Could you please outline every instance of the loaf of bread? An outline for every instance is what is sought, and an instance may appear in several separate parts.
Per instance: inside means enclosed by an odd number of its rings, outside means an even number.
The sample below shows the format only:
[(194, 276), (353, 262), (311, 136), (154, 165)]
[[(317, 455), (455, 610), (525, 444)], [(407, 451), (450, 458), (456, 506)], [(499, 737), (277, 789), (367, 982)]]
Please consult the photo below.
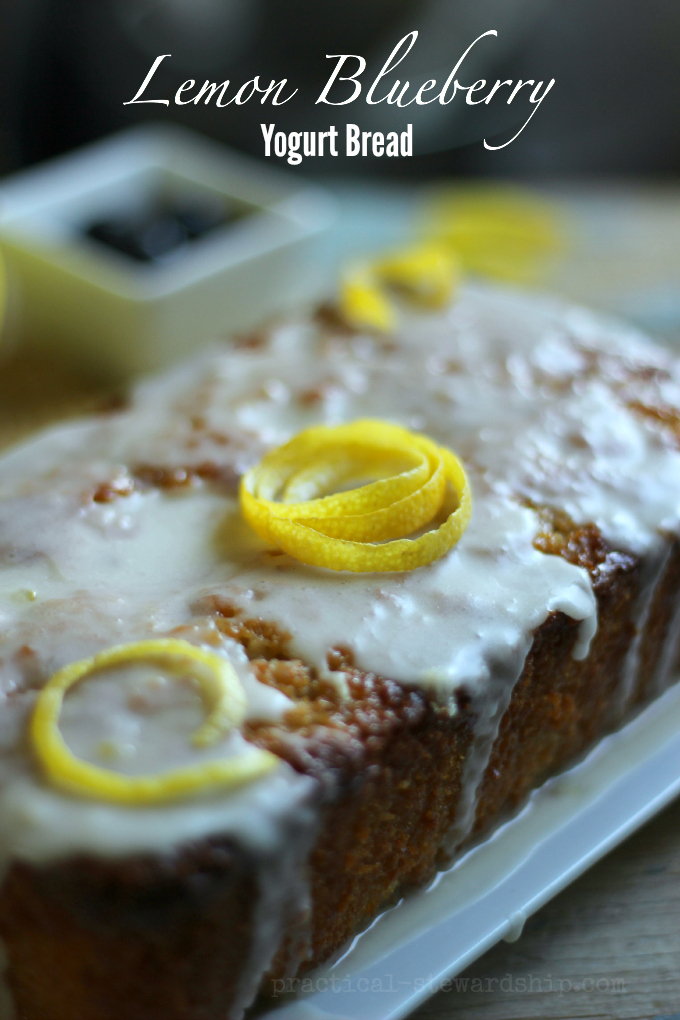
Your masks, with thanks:
[[(21, 1020), (233, 1020), (273, 984), (325, 962), (398, 896), (428, 880), (464, 848), (511, 814), (545, 778), (570, 764), (674, 680), (680, 630), (680, 362), (631, 330), (559, 302), (479, 285), (464, 288), (449, 309), (433, 312), (404, 308), (394, 335), (371, 335), (349, 328), (331, 308), (245, 337), (137, 389), (126, 409), (48, 431), (5, 455), (0, 464), (0, 829), (2, 874), (0, 918), (7, 996)], [(156, 804), (119, 804), (63, 791), (44, 773), (27, 733), (35, 699), (54, 671), (114, 645), (175, 637), (215, 652), (233, 665), (248, 699), (245, 722), (215, 753), (240, 756), (255, 745), (277, 755), (278, 766), (248, 783)], [(472, 518), (459, 543), (435, 563), (402, 573), (348, 574), (304, 565), (256, 536), (239, 512), (237, 481), (265, 452), (310, 425), (370, 418), (399, 423), (455, 450), (466, 466), (473, 494)], [(208, 750), (186, 749), (202, 709), (195, 688), (142, 668), (92, 679), (65, 698), (63, 736), (80, 757), (129, 775), (164, 771)]]

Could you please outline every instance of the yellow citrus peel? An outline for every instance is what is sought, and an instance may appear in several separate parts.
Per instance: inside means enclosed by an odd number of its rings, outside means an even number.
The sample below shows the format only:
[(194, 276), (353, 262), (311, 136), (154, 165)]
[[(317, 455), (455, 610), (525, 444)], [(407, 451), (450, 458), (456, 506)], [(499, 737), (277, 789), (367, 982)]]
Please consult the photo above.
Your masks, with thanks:
[[(380, 420), (362, 420), (334, 427), (318, 426), (301, 432), (289, 442), (273, 450), (243, 476), (239, 490), (243, 515), (260, 537), (308, 565), (357, 572), (409, 571), (430, 563), (444, 555), (460, 539), (471, 515), (471, 493), (464, 469), (454, 453), (426, 437)], [(458, 504), (439, 525), (414, 538), (404, 537), (428, 526), (448, 509), (452, 494)], [(333, 493), (335, 489), (359, 482), (361, 486)]]
[(192, 743), (199, 748), (210, 745), (243, 722), (246, 711), (246, 696), (240, 681), (232, 665), (220, 656), (181, 640), (165, 639), (146, 641), (113, 647), (93, 657), (67, 665), (52, 676), (40, 693), (30, 722), (30, 737), (37, 756), (49, 780), (56, 786), (72, 794), (127, 805), (145, 805), (162, 803), (234, 786), (263, 775), (280, 763), (275, 755), (256, 747), (242, 755), (220, 758), (157, 774), (129, 776), (93, 765), (75, 756), (68, 747), (59, 729), (59, 720), (65, 694), (72, 686), (105, 669), (141, 661), (153, 661), (175, 676), (192, 676), (197, 683), (208, 714), (205, 721), (192, 736)]
[(344, 317), (349, 324), (361, 329), (365, 328), (381, 332), (390, 332), (396, 327), (396, 317), (388, 296), (369, 266), (360, 265), (349, 269), (341, 279), (339, 304)]
[(463, 270), (508, 282), (531, 283), (540, 278), (551, 259), (565, 248), (565, 233), (558, 212), (550, 202), (517, 188), (479, 185), (437, 188), (425, 203), (419, 226), (421, 241), (372, 260), (350, 266), (341, 280), (339, 306), (345, 320), (355, 328), (383, 332), (393, 331), (397, 321), (395, 307), (390, 295), (390, 288), (397, 290), (419, 304), (434, 308), (446, 305), (452, 298)]
[(395, 288), (420, 304), (430, 307), (441, 307), (450, 300), (459, 279), (459, 261), (456, 255), (443, 243), (430, 242), (395, 251), (371, 262), (351, 266), (342, 277), (340, 289), (340, 308), (345, 319), (353, 326), (389, 333), (396, 326), (396, 315), (388, 288)]
[(528, 283), (539, 279), (552, 256), (562, 251), (565, 245), (563, 227), (558, 213), (551, 203), (531, 193), (516, 189), (480, 185), (475, 187), (452, 187), (435, 190), (425, 204), (421, 227), (423, 236), (431, 242), (436, 242), (457, 253), (465, 270), (508, 282)]
[(405, 292), (408, 296), (422, 304), (434, 308), (441, 307), (448, 303), (459, 281), (460, 273), (460, 261), (454, 252), (441, 243), (429, 242), (393, 252), (376, 261), (375, 271), (381, 281)]

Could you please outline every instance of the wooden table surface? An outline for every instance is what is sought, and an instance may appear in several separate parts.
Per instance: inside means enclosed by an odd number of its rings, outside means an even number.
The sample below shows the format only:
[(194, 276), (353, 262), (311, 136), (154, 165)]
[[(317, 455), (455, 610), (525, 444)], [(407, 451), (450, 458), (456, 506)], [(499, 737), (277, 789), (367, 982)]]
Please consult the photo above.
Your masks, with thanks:
[(500, 943), (461, 975), (450, 991), (440, 992), (413, 1015), (413, 1020), (598, 1020), (669, 1018), (680, 1020), (680, 800), (675, 802), (531, 918), (517, 943)]

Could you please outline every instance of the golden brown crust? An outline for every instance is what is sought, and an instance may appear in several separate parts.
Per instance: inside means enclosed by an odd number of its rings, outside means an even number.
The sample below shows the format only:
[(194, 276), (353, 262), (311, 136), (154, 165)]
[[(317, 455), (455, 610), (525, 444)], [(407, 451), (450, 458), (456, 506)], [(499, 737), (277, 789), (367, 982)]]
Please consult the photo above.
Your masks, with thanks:
[[(310, 858), (310, 888), (312, 900), (311, 955), (303, 964), (305, 971), (329, 957), (407, 887), (420, 885), (436, 872), (438, 851), (454, 819), (461, 787), (463, 766), (472, 731), (469, 717), (444, 715), (428, 705), (416, 725), (399, 727), (390, 736), (374, 735), (374, 750), (366, 752), (364, 767), (351, 783), (344, 783), (341, 797), (325, 809), (322, 828)], [(272, 968), (272, 978), (297, 969), (286, 956), (285, 946)]]
[(123, 861), (75, 859), (41, 868), (15, 863), (9, 873), (0, 898), (0, 923), (11, 957), (11, 985), (21, 1020), (210, 1020), (227, 1017), (249, 954), (257, 889), (249, 862), (229, 845), (209, 840), (167, 859), (139, 857)]
[(678, 608), (678, 600), (680, 596), (680, 540), (675, 539), (672, 544), (669, 557), (662, 576), (653, 596), (649, 618), (641, 643), (640, 660), (644, 665), (632, 696), (632, 705), (639, 705), (655, 694), (654, 687), (660, 658), (664, 652), (665, 643), (664, 639), (673, 623), (673, 617)]
[[(257, 896), (252, 864), (226, 845), (202, 843), (166, 859), (140, 857), (121, 862), (82, 858), (40, 867), (13, 865), (0, 897), (0, 928), (11, 958), (13, 990), (28, 1020), (116, 1020), (123, 1016), (148, 1020), (216, 1020), (225, 1016), (252, 937), (252, 912)], [(358, 674), (352, 679), (357, 700), (345, 714), (338, 711), (329, 730), (338, 739), (313, 739), (304, 757), (270, 728), (262, 728), (259, 742), (276, 748), (302, 771), (338, 777), (332, 802), (324, 810), (321, 831), (310, 860), (310, 886), (314, 908), (310, 946), (302, 947), (290, 913), (292, 934), (282, 946), (271, 974), (294, 973), (311, 950), (308, 966), (326, 957), (358, 929), (405, 884), (418, 884), (435, 871), (437, 850), (454, 816), (470, 729), (467, 719), (441, 712), (420, 694), (374, 676)], [(204, 990), (192, 992), (195, 980), (204, 984)], [(52, 998), (51, 988), (59, 984), (60, 995)]]
[(538, 631), (521, 676), (514, 688), (510, 704), (503, 717), (481, 788), (475, 826), (477, 835), (490, 828), (519, 805), (544, 779), (563, 768), (593, 744), (597, 738), (619, 722), (616, 696), (621, 680), (623, 663), (635, 631), (634, 618), (640, 571), (639, 562), (632, 557), (616, 555), (591, 566), (598, 605), (598, 630), (586, 659), (580, 661), (573, 658), (572, 650), (577, 637), (578, 623), (560, 613), (552, 614)]

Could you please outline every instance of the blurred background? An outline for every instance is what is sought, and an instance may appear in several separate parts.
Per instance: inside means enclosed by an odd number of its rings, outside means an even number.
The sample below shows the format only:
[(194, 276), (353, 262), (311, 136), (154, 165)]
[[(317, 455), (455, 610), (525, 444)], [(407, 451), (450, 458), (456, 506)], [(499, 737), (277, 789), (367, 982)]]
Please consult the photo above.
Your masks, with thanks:
[[(281, 190), (295, 205), (296, 231), (315, 236), (310, 249), (315, 267), (325, 266), (327, 287), (341, 264), (350, 259), (414, 238), (432, 187), (522, 188), (529, 200), (539, 200), (551, 210), (560, 256), (543, 259), (542, 272), (523, 281), (627, 318), (666, 342), (680, 344), (680, 4), (678, 0), (5, 0), (0, 2), (0, 237), (18, 300), (11, 300), (0, 356), (16, 351), (0, 372), (0, 431), (3, 423), (13, 436), (35, 402), (71, 407), (71, 391), (90, 393), (90, 383), (76, 380), (89, 367), (85, 340), (65, 368), (70, 329), (45, 333), (38, 371), (30, 349), (40, 331), (25, 317), (22, 325), (22, 285), (31, 257), (34, 292), (23, 286), (23, 316), (40, 302), (47, 313), (60, 302), (90, 309), (81, 326), (94, 335), (108, 324), (131, 337), (132, 326), (113, 326), (116, 315), (140, 302), (138, 282), (152, 280), (151, 269), (114, 264), (117, 256), (98, 252), (84, 235), (90, 229), (85, 213), (58, 240), (55, 217), (48, 225), (44, 212), (60, 189), (76, 191), (77, 165), (65, 169), (58, 188), (49, 175), (39, 180), (29, 177), (32, 166), (141, 123), (178, 124), (257, 161), (241, 165), (241, 178), (279, 168)], [(517, 141), (497, 151), (484, 149), (484, 138), (496, 144), (512, 137), (531, 112), (527, 91), (511, 105), (501, 101), (467, 107), (461, 96), (447, 106), (369, 107), (362, 99), (345, 108), (314, 104), (335, 63), (325, 54), (360, 53), (368, 62), (363, 82), (371, 81), (399, 39), (416, 28), (418, 40), (397, 76), (419, 85), (429, 77), (443, 82), (462, 53), (483, 31), (498, 30), (467, 57), (460, 78), (556, 80), (556, 84)], [(325, 129), (331, 123), (357, 122), (365, 130), (399, 130), (414, 123), (414, 156), (403, 158), (307, 159), (292, 168), (283, 159), (264, 160), (260, 121), (276, 121), (277, 131)], [(171, 54), (158, 68), (148, 96), (172, 98), (182, 81), (232, 81), (231, 91), (258, 73), (266, 80), (284, 78), (300, 90), (291, 103), (262, 107), (256, 99), (244, 105), (123, 105), (133, 97), (158, 54)], [(196, 278), (217, 255), (218, 232), (156, 270), (163, 287), (147, 287), (145, 311), (172, 289), (175, 304), (164, 311), (166, 331), (181, 320), (185, 336), (193, 335), (189, 300), (181, 277), (181, 257)], [(23, 180), (33, 180), (31, 210), (44, 209), (42, 226), (32, 221), (19, 240), (7, 241), (6, 209), (27, 203)], [(302, 280), (309, 276), (283, 256), (261, 265), (255, 294), (282, 288), (284, 262)], [(305, 205), (325, 194), (335, 209), (332, 226), (322, 228), (318, 204), (304, 227)], [(150, 356), (138, 364), (153, 366), (165, 362), (160, 334), (134, 342)], [(233, 325), (226, 296), (224, 310), (209, 322), (213, 337), (223, 337)], [(232, 282), (235, 293), (246, 294), (247, 271)], [(265, 314), (250, 300), (253, 324)], [(253, 198), (252, 207), (271, 208), (271, 202)], [(109, 191), (124, 194), (112, 176)], [(192, 305), (207, 307), (200, 292)]]
[(369, 61), (365, 79), (377, 71), (399, 38), (415, 28), (421, 36), (399, 73), (415, 82), (446, 75), (462, 52), (478, 34), (495, 27), (499, 38), (486, 41), (468, 61), (462, 81), (472, 80), (479, 63), (482, 77), (556, 79), (555, 88), (520, 139), (498, 153), (487, 152), (478, 142), (522, 124), (530, 105), (496, 103), (470, 110), (461, 102), (406, 111), (403, 116), (416, 122), (417, 157), (406, 161), (356, 160), (344, 168), (318, 160), (305, 164), (306, 174), (345, 172), (415, 178), (449, 175), (540, 177), (675, 175), (680, 169), (680, 4), (675, 0), (343, 0), (4, 0), (0, 53), (3, 93), (0, 108), (0, 167), (4, 174), (151, 116), (181, 120), (212, 137), (252, 153), (261, 154), (260, 106), (127, 106), (157, 54), (171, 53), (154, 78), (155, 96), (172, 95), (184, 79), (243, 82), (255, 74), (288, 79), (301, 90), (294, 101), (275, 110), (277, 124), (287, 130), (327, 125), (330, 113), (340, 120), (362, 118), (369, 130), (382, 111), (359, 102), (337, 110), (312, 105), (333, 66), (325, 53), (359, 52)]

